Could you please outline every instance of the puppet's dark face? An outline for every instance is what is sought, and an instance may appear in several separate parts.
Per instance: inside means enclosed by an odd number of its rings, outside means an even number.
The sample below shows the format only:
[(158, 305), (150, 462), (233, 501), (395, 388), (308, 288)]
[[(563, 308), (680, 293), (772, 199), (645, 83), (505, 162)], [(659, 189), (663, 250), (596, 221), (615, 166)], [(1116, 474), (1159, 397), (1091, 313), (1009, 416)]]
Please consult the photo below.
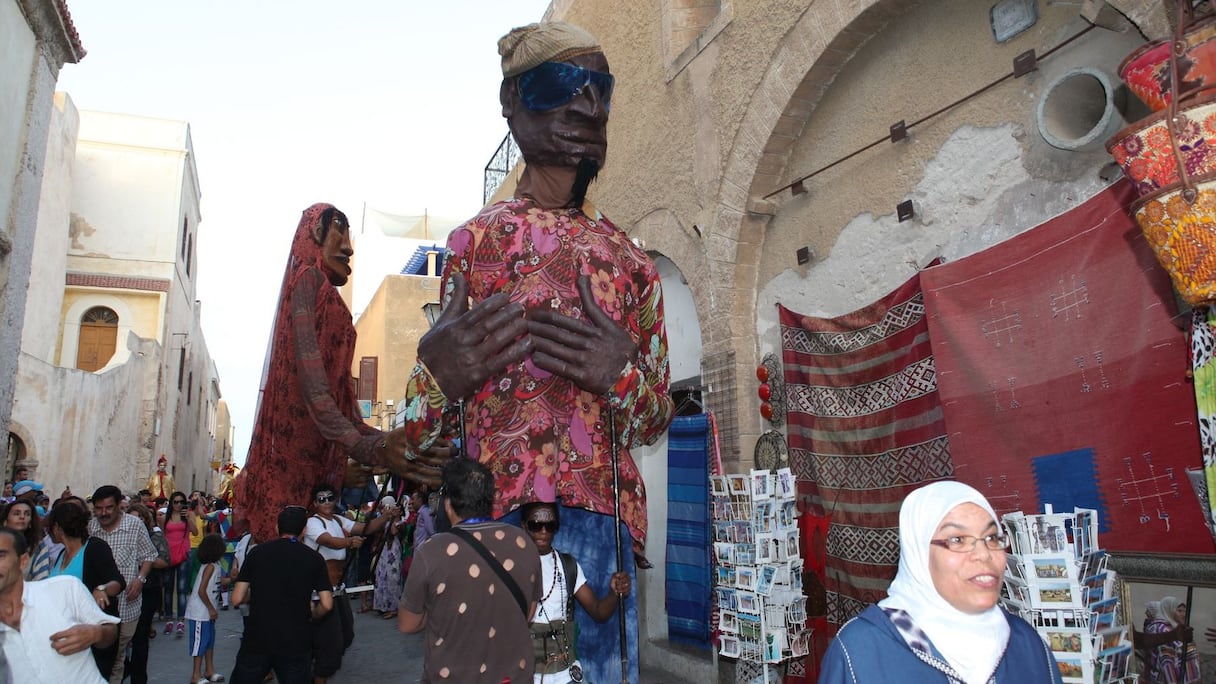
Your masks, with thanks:
[(335, 286), (340, 286), (345, 284), (352, 272), (350, 260), (354, 253), (349, 234), (349, 223), (344, 214), (336, 213), (320, 240), (323, 263), (329, 282)]
[[(590, 159), (602, 168), (606, 156), (608, 109), (612, 90), (606, 57), (599, 52), (574, 57), (560, 64), (579, 68), (561, 70), (557, 73), (546, 65), (512, 78), (505, 79), (500, 94), (504, 116), (524, 158), (529, 164), (562, 167), (576, 167), (582, 159)], [(569, 101), (549, 107), (569, 97)]]

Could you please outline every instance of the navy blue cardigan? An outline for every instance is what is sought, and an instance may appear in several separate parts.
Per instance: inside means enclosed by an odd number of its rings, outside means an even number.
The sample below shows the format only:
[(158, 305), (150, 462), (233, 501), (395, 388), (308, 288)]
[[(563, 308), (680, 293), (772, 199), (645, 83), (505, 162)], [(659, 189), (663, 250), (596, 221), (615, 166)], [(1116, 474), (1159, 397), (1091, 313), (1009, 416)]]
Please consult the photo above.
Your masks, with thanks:
[[(934, 647), (934, 662), (924, 660), (911, 650), (895, 626), (879, 606), (871, 605), (844, 626), (832, 641), (822, 661), (819, 684), (883, 684), (895, 682), (902, 684), (955, 684), (960, 681)], [(1061, 675), (1049, 648), (1034, 628), (1022, 618), (1005, 613), (1011, 631), (1008, 645), (990, 682), (998, 684), (1062, 684)]]

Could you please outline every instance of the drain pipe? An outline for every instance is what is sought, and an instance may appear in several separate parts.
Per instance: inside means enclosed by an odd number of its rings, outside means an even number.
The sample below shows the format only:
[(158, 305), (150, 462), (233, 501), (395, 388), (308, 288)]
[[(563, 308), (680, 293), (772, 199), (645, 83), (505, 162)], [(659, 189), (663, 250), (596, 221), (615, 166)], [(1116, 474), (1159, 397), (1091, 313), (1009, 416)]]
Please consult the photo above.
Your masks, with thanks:
[(1049, 145), (1067, 151), (1089, 151), (1102, 149), (1106, 140), (1124, 124), (1120, 110), (1124, 103), (1116, 100), (1126, 99), (1126, 91), (1113, 87), (1111, 77), (1099, 69), (1088, 67), (1078, 67), (1061, 74), (1048, 84), (1038, 102), (1036, 120), (1040, 134)]

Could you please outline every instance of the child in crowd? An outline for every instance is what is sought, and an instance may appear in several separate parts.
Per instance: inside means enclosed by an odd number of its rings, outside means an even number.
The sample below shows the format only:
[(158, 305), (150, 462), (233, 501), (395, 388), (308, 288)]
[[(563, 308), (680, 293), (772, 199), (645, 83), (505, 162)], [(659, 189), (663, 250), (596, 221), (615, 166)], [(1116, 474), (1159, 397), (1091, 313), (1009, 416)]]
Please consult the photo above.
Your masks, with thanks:
[[(216, 674), (213, 661), (215, 634), (215, 624), (217, 617), (216, 601), (222, 589), (219, 562), (225, 551), (225, 542), (220, 534), (207, 534), (198, 546), (197, 555), (200, 566), (186, 609), (189, 651), (193, 658), (192, 684), (208, 684), (225, 681), (223, 675)], [(206, 673), (204, 677), (204, 660)]]

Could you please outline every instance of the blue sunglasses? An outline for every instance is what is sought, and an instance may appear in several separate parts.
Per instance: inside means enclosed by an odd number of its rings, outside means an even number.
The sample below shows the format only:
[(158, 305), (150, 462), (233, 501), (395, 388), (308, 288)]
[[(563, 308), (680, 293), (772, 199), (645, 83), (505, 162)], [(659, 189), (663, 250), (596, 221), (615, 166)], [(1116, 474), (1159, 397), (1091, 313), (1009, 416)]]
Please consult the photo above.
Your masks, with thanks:
[(517, 89), (521, 100), (525, 107), (531, 111), (538, 112), (548, 111), (562, 106), (570, 102), (589, 85), (594, 85), (598, 90), (605, 110), (609, 109), (615, 79), (611, 74), (599, 72), (565, 63), (553, 62), (545, 62), (518, 76)]

